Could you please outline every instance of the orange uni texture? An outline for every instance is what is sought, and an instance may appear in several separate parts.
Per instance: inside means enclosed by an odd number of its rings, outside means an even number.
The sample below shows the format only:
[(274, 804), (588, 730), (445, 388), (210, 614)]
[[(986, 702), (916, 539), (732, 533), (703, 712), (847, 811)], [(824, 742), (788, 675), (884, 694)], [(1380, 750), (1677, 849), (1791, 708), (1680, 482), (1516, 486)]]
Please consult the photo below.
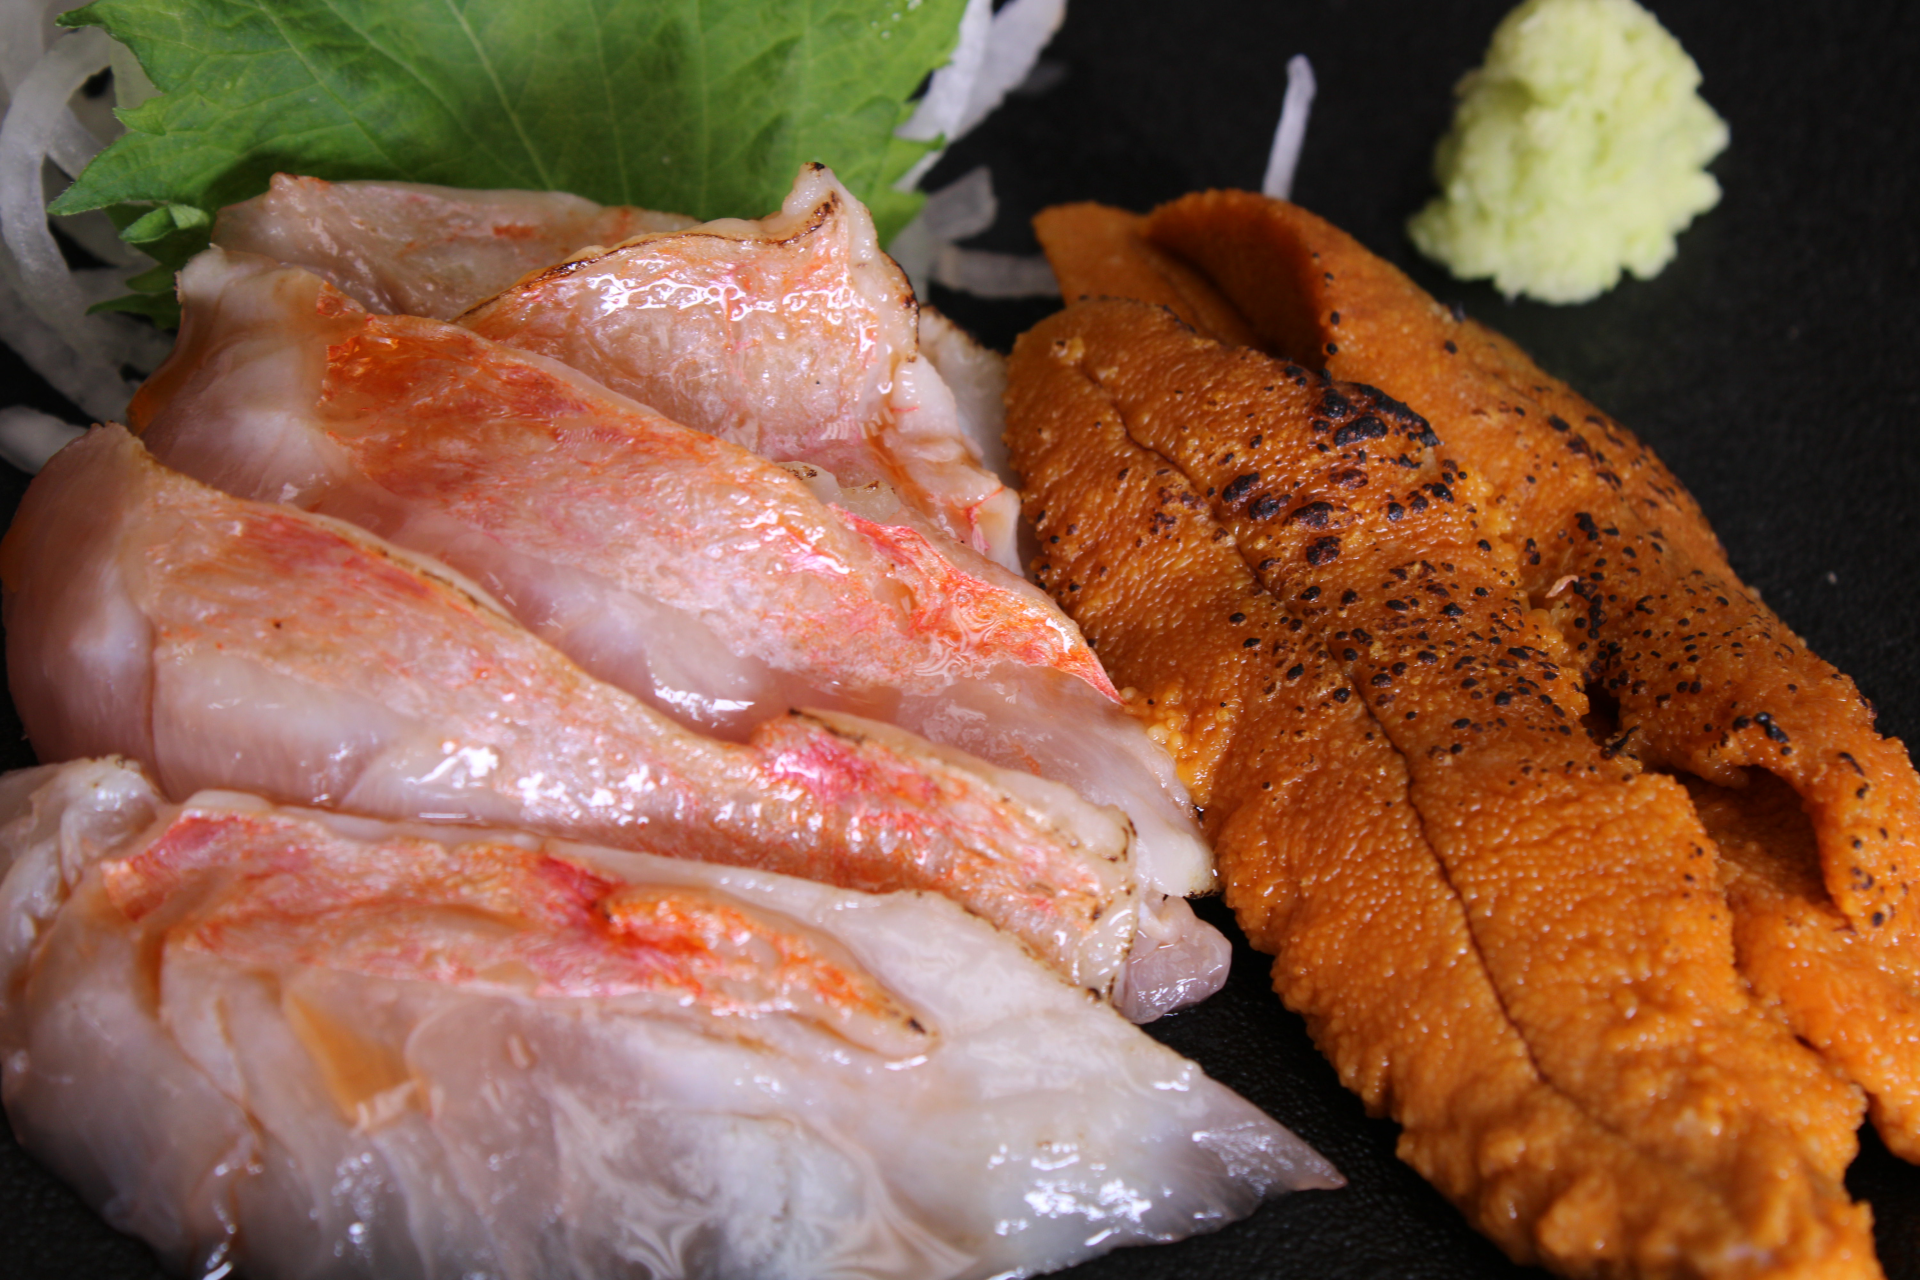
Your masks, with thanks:
[(1920, 958), (1908, 949), (1875, 946), (1847, 925), (1821, 891), (1812, 828), (1792, 790), (1763, 772), (1740, 791), (1689, 781), (1698, 814), (1722, 850), (1728, 896), (1735, 913), (1735, 940), (1741, 969), (1760, 996), (1784, 1007), (1795, 1030), (1868, 1091), (1874, 1123), (1890, 1149), (1907, 1160), (1920, 1160), (1920, 1083), (1912, 1067), (1920, 1053)]
[(1401, 1151), (1513, 1256), (1576, 1273), (1670, 1275), (1876, 1275), (1864, 1208), (1850, 1205), (1838, 1178), (1852, 1154), (1859, 1096), (1751, 1001), (1737, 974), (1711, 846), (1679, 785), (1602, 754), (1577, 724), (1586, 706), (1564, 642), (1519, 588), (1513, 550), (1482, 535), (1483, 487), (1436, 446), (1426, 423), (1380, 394), (1198, 338), (1160, 310), (1113, 301), (1076, 306), (1025, 337), (1015, 352), (1008, 433), (1041, 541), (1037, 569), (1180, 759), (1219, 846), (1230, 902), (1255, 942), (1279, 955), (1274, 978), (1353, 1088), (1406, 1126)]
[[(1276, 956), (1274, 983), (1369, 1109), (1402, 1122), (1401, 1153), (1514, 1258), (1577, 1274), (1874, 1274), (1863, 1218), (1837, 1206), (1830, 1173), (1810, 1174), (1797, 1156), (1777, 1188), (1729, 1190), (1637, 1147), (1542, 1076), (1477, 951), (1468, 918), (1410, 803), (1407, 768), (1305, 610), (1286, 607), (1261, 585), (1180, 469), (1127, 436), (1115, 398), (1080, 368), (1086, 345), (1040, 330), (1016, 348), (1009, 422), (1041, 543), (1040, 578), (1064, 600), (1170, 748), (1206, 812), (1232, 906), (1253, 941)], [(1776, 1255), (1752, 1255), (1755, 1212), (1767, 1219)]]
[[(1781, 938), (1784, 919), (1846, 925), (1846, 937), (1794, 949), (1791, 983), (1777, 963), (1784, 953), (1742, 941), (1740, 964), (1801, 1036), (1820, 1047), (1874, 1096), (1874, 1120), (1892, 1149), (1920, 1157), (1920, 1092), (1920, 1037), (1903, 1030), (1920, 939), (1906, 902), (1920, 845), (1920, 784), (1900, 742), (1879, 736), (1851, 681), (1818, 658), (1738, 580), (1689, 494), (1635, 438), (1487, 328), (1456, 316), (1342, 232), (1296, 206), (1242, 192), (1212, 192), (1179, 199), (1147, 218), (1084, 204), (1035, 222), (1068, 296), (1137, 290), (1214, 336), (1229, 336), (1207, 318), (1225, 304), (1259, 333), (1258, 345), (1333, 374), (1386, 388), (1428, 418), (1452, 455), (1475, 468), (1493, 491), (1487, 514), (1503, 518), (1522, 584), (1576, 653), (1581, 675), (1619, 715), (1612, 748), (1737, 789), (1758, 769), (1787, 781), (1811, 815), (1803, 873), (1779, 882), (1771, 895), (1732, 895), (1743, 939)], [(1169, 260), (1212, 290), (1209, 313), (1188, 305), (1181, 291), (1150, 281), (1152, 265)], [(1138, 244), (1131, 271), (1102, 273), (1102, 262), (1125, 257)], [(1080, 237), (1105, 245), (1104, 259), (1073, 251)], [(1855, 998), (1835, 1003), (1841, 985)]]
[(1818, 658), (1736, 579), (1692, 498), (1640, 442), (1488, 328), (1456, 318), (1390, 265), (1329, 224), (1296, 206), (1245, 193), (1213, 192), (1183, 198), (1151, 216), (1147, 237), (1209, 275), (1276, 350), (1342, 377), (1386, 388), (1424, 415), (1455, 455), (1481, 471), (1508, 513), (1528, 589), (1537, 599), (1566, 579), (1572, 591), (1555, 608), (1591, 679), (1618, 701), (1620, 724), (1649, 763), (1668, 762), (1722, 784), (1738, 782), (1741, 766), (1759, 766), (1791, 783), (1813, 814), (1827, 890), (1852, 926), (1891, 943), (1920, 945), (1920, 911), (1907, 908), (1920, 857), (1920, 785), (1900, 743), (1881, 738), (1851, 681)]

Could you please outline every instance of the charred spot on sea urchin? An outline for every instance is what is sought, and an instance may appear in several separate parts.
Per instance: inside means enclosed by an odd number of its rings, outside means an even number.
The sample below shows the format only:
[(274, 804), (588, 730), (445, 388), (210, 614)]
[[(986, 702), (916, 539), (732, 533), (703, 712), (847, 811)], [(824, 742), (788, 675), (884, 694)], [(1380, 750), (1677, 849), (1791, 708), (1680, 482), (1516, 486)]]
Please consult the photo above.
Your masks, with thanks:
[(1290, 513), (1285, 523), (1302, 525), (1307, 528), (1319, 530), (1328, 528), (1341, 508), (1326, 501), (1314, 501), (1305, 504)]
[(1362, 441), (1384, 438), (1390, 433), (1386, 423), (1373, 414), (1367, 414), (1343, 425), (1334, 433), (1333, 442), (1338, 448)]

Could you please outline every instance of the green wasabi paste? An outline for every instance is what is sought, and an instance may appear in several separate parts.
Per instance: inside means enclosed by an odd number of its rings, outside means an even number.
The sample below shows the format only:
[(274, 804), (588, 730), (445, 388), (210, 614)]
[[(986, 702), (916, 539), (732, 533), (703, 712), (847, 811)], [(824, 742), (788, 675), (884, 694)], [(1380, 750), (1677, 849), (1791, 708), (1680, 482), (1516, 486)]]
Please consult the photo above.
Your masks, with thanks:
[(1454, 125), (1438, 146), (1434, 172), (1443, 192), (1411, 219), (1408, 230), (1417, 248), (1464, 279), (1490, 278), (1501, 292), (1561, 304), (1588, 300), (1616, 284), (1623, 268), (1644, 280), (1657, 274), (1674, 256), (1676, 234), (1720, 199), (1719, 185), (1704, 168), (1728, 143), (1727, 125), (1697, 93), (1700, 71), (1675, 38), (1634, 0), (1527, 0), (1506, 17), (1495, 31), (1484, 66), (1462, 78)]

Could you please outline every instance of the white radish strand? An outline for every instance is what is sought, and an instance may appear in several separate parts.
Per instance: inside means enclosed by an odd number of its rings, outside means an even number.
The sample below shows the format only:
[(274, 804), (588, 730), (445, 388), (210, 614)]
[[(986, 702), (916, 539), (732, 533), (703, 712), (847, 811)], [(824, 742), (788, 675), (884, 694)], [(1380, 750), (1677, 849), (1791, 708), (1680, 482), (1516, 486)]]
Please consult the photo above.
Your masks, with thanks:
[(1289, 199), (1302, 149), (1316, 86), (1311, 64), (1305, 55), (1295, 55), (1287, 62), (1287, 86), (1283, 97), (1282, 110), (1272, 143), (1268, 164), (1261, 188), (1263, 195), (1282, 200)]
[(998, 208), (989, 167), (979, 165), (954, 182), (930, 194), (920, 214), (889, 243), (888, 252), (905, 271), (918, 296), (925, 297), (931, 282), (977, 296), (1002, 299), (1058, 296), (1058, 284), (1042, 255), (1020, 255), (959, 247), (955, 242), (989, 229), (997, 218)]
[(931, 279), (950, 288), (982, 297), (1004, 299), (1059, 296), (1058, 283), (1046, 258), (1041, 255), (1023, 255), (965, 248), (949, 244), (942, 247), (931, 268)]
[[(945, 147), (972, 129), (1032, 75), (1040, 54), (1065, 19), (1066, 0), (1014, 0), (994, 14), (990, 0), (970, 0), (961, 24), (959, 45), (949, 65), (938, 71), (911, 119), (896, 132), (909, 140), (942, 142), (942, 146), (921, 159), (895, 186), (911, 191), (945, 153)], [(998, 217), (989, 169), (982, 165), (930, 196), (924, 209), (887, 247), (923, 298), (932, 282), (977, 296), (1003, 299), (1058, 296), (1058, 285), (1043, 257), (962, 248), (954, 242), (986, 231)]]
[(36, 473), (60, 449), (84, 433), (84, 429), (65, 422), (41, 411), (25, 406), (15, 406), (0, 409), (0, 459), (25, 472)]
[(998, 207), (990, 169), (983, 165), (974, 168), (952, 183), (930, 194), (920, 216), (931, 236), (938, 240), (955, 241), (987, 231), (997, 219)]
[(997, 217), (997, 204), (988, 167), (979, 165), (954, 182), (929, 194), (920, 212), (888, 243), (887, 252), (907, 275), (917, 297), (926, 299), (936, 259), (953, 241), (980, 233), (990, 227)]
[[(74, 349), (26, 305), (5, 272), (0, 272), (0, 334), (25, 363), (57, 392), (89, 412), (97, 420), (117, 419), (129, 396), (114, 389), (126, 386), (115, 368), (107, 364), (96, 351)], [(88, 406), (89, 399), (120, 406), (109, 412), (93, 413)], [(149, 343), (160, 349), (168, 345), (168, 338), (149, 329)]]
[(1012, 0), (993, 15), (986, 52), (968, 94), (965, 109), (950, 137), (959, 138), (973, 129), (1031, 75), (1040, 54), (1064, 21), (1067, 0)]
[(21, 294), (41, 317), (77, 348), (86, 338), (81, 323), (84, 304), (47, 225), (42, 169), (64, 120), (72, 120), (65, 103), (92, 76), (107, 67), (107, 36), (91, 27), (58, 40), (20, 86), (0, 128), (0, 229), (24, 287)]
[(959, 136), (959, 128), (987, 53), (994, 18), (991, 0), (968, 0), (959, 25), (957, 46), (948, 64), (936, 71), (911, 118), (896, 130), (896, 136), (912, 141), (950, 143)]
[(58, 0), (0, 0), (0, 86), (9, 97), (25, 79), (44, 51), (54, 30), (50, 21), (53, 11), (69, 7)]
[(991, 0), (970, 0), (961, 20), (958, 44), (949, 64), (934, 73), (928, 88), (909, 120), (896, 130), (896, 136), (912, 141), (937, 142), (941, 145), (921, 158), (894, 184), (896, 191), (914, 191), (954, 141), (965, 135), (1032, 75), (1040, 53), (1064, 20), (1066, 0), (1014, 0), (994, 14)]
[[(116, 242), (98, 216), (71, 222), (75, 236), (105, 259), (124, 265), (77, 272), (70, 268), (48, 225), (44, 174), (47, 160), (76, 175), (103, 145), (77, 119), (68, 105), (87, 80), (108, 67), (113, 44), (104, 32), (91, 28), (57, 38), (20, 79), (8, 81), (11, 97), (0, 132), (0, 235), (7, 252), (0, 256), (0, 333), (36, 373), (90, 416), (101, 420), (121, 417), (136, 384), (123, 376), (124, 365), (148, 370), (164, 357), (167, 341), (148, 326), (119, 315), (88, 316), (88, 306), (125, 292), (125, 279), (139, 259)], [(44, 6), (7, 5), (3, 23), (10, 37), (30, 35), (36, 44), (44, 32)], [(9, 76), (19, 73), (18, 48), (7, 61)]]

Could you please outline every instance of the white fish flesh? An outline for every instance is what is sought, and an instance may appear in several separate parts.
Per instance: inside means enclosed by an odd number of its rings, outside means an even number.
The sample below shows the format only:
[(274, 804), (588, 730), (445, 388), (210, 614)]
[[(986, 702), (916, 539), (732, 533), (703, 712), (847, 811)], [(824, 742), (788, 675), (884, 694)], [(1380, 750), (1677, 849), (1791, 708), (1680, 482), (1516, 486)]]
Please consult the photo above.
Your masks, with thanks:
[(804, 166), (781, 211), (757, 221), (722, 219), (680, 231), (641, 236), (604, 253), (585, 255), (528, 278), (462, 315), (459, 322), (490, 338), (556, 359), (687, 426), (722, 436), (771, 460), (811, 462), (853, 486), (882, 481), (951, 536), (1016, 571), (1017, 496), (987, 469), (966, 433), (953, 395), (929, 361), (919, 359), (915, 301), (905, 275), (880, 249), (868, 211), (821, 165)]
[[(782, 211), (758, 221), (727, 219), (696, 225), (684, 216), (601, 206), (559, 193), (461, 190), (406, 183), (324, 181), (281, 174), (266, 194), (221, 212), (212, 243), (310, 269), (374, 312), (448, 319), (472, 309), (471, 321), (519, 344), (568, 361), (689, 426), (720, 434), (777, 460), (813, 462), (857, 484), (885, 480), (939, 526), (1016, 572), (1017, 498), (993, 471), (1003, 454), (1000, 406), (987, 402), (998, 359), (943, 338), (952, 328), (933, 322), (926, 359), (918, 359), (916, 308), (906, 277), (881, 251), (867, 210), (822, 167), (804, 166)], [(963, 383), (950, 389), (942, 375), (951, 370)]]
[(485, 586), (516, 618), (585, 667), (693, 728), (736, 738), (794, 706), (829, 708), (884, 720), (995, 763), (1072, 785), (1085, 799), (1124, 808), (1137, 829), (1142, 877), (1159, 892), (1184, 896), (1213, 888), (1212, 863), (1167, 756), (1126, 713), (1076, 626), (1039, 590), (892, 510), (884, 490), (849, 491), (813, 467), (796, 475), (724, 440), (686, 429), (560, 365), (427, 318), (370, 315), (305, 272), (214, 249), (196, 258), (179, 277), (185, 320), (178, 349), (133, 405), (133, 423), (160, 462), (240, 497), (283, 501), (345, 519), (445, 562)]
[(372, 311), (451, 318), (534, 272), (548, 268), (582, 250), (618, 244), (636, 235), (691, 227), (694, 218), (630, 207), (604, 207), (577, 196), (556, 192), (466, 190), (412, 183), (375, 181), (328, 182), (314, 177), (276, 174), (265, 194), (221, 210), (212, 232), (212, 243), (312, 269)]
[(945, 894), (1013, 933), (1079, 985), (1112, 995), (1134, 941), (1138, 893), (1126, 820), (1054, 783), (990, 765), (885, 725), (831, 713), (793, 714), (761, 724), (743, 745), (688, 732), (621, 690), (597, 681), (499, 612), (478, 588), (347, 525), (285, 506), (236, 500), (159, 466), (123, 428), (103, 426), (61, 452), (34, 481), (1, 548), (10, 689), (29, 736), (43, 761), (113, 754), (150, 762), (169, 796), (220, 786), (372, 816), (468, 821), (781, 871), (863, 890), (922, 889)]
[(1019, 945), (941, 899), (915, 893), (870, 896), (769, 874), (486, 832), (394, 827), (207, 792), (176, 809), (124, 764), (89, 760), (0, 778), (0, 1050), (8, 1115), (20, 1140), (120, 1228), (143, 1236), (173, 1268), (259, 1277), (475, 1277), (950, 1278), (1027, 1276), (1124, 1245), (1213, 1230), (1286, 1188), (1337, 1186), (1333, 1169), (1275, 1122), (1035, 963)]

